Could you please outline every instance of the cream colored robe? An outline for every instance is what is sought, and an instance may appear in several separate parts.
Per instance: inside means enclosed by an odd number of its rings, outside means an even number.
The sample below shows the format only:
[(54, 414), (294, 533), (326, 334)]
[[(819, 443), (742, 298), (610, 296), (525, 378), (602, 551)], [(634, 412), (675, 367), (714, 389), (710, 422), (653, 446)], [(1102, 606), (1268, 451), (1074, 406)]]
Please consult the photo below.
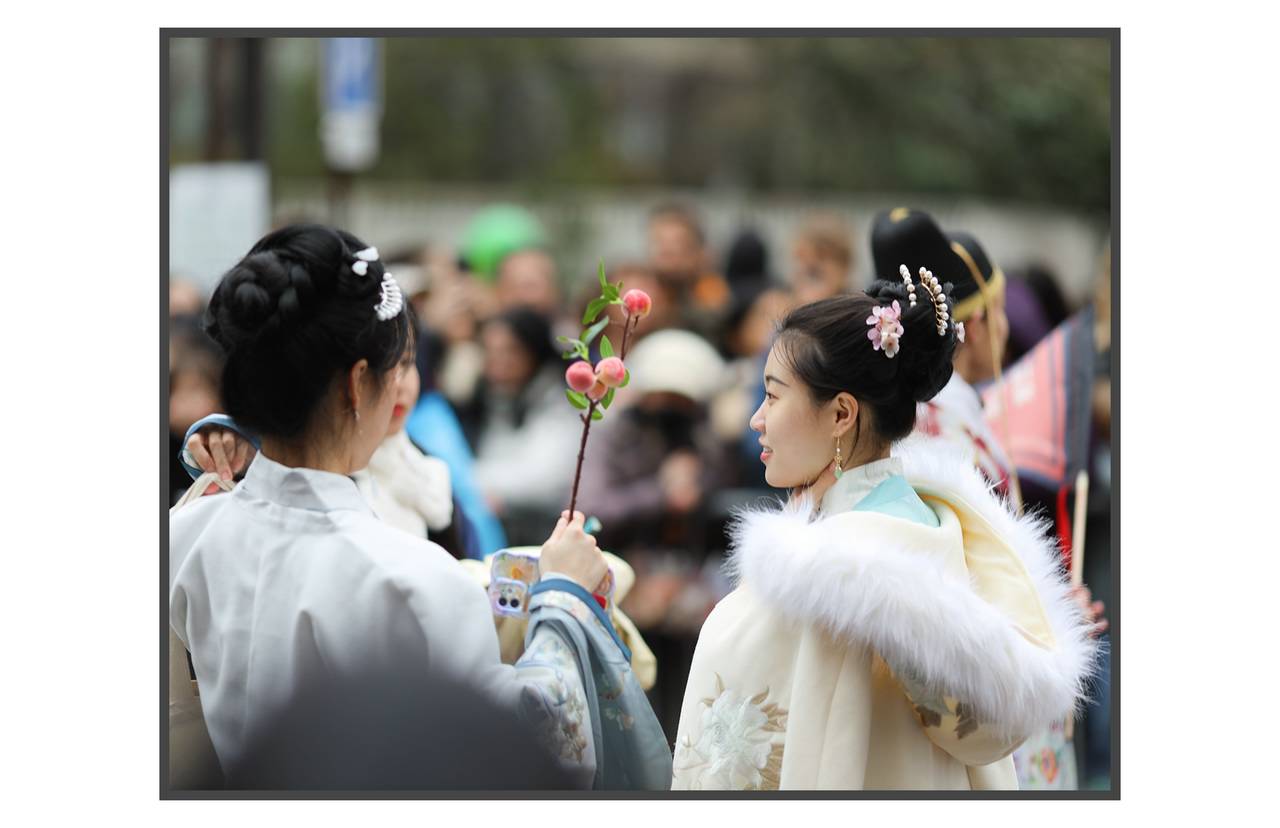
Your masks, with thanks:
[(741, 514), (735, 525), (731, 563), (740, 586), (717, 605), (703, 627), (692, 664), (675, 747), (673, 789), (1005, 789), (1018, 787), (1010, 753), (1025, 737), (1078, 706), (1094, 663), (1095, 645), (1061, 571), (1058, 555), (1042, 524), (1031, 518), (1015, 518), (968, 460), (934, 441), (897, 450), (907, 479), (940, 519), (936, 529), (877, 512), (828, 509), (840, 493), (824, 498), (821, 517), (804, 504)]

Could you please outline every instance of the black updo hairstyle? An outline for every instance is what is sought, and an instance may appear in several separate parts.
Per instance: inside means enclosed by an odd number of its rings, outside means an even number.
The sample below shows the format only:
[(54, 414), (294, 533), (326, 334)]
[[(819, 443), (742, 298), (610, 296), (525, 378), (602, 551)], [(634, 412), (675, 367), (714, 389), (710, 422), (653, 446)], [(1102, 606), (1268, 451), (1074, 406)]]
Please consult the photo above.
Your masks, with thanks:
[[(927, 290), (915, 278), (916, 307), (910, 307), (905, 283), (880, 280), (873, 283), (866, 293), (838, 296), (799, 307), (782, 320), (776, 342), (779, 357), (808, 387), (817, 405), (825, 404), (841, 392), (849, 392), (870, 415), (869, 424), (860, 424), (858, 434), (873, 433), (881, 442), (892, 442), (909, 435), (915, 424), (916, 404), (932, 399), (950, 380), (956, 340), (953, 321), (948, 319), (944, 335), (938, 335), (935, 308)], [(868, 336), (867, 319), (875, 306), (888, 307), (896, 299), (900, 304), (903, 330), (896, 355), (889, 359), (883, 350), (875, 350)], [(950, 308), (951, 283), (942, 285)]]
[(368, 360), (371, 377), (378, 388), (404, 355), (412, 334), (406, 311), (387, 321), (379, 320), (374, 309), (381, 299), (382, 262), (368, 262), (364, 276), (353, 271), (357, 252), (369, 246), (351, 234), (325, 225), (290, 225), (264, 236), (220, 281), (210, 301), (205, 320), (206, 331), (223, 348), (227, 360), (222, 376), (222, 398), (227, 411), (239, 424), (261, 435), (292, 440), (304, 434), (336, 378), (362, 359)]

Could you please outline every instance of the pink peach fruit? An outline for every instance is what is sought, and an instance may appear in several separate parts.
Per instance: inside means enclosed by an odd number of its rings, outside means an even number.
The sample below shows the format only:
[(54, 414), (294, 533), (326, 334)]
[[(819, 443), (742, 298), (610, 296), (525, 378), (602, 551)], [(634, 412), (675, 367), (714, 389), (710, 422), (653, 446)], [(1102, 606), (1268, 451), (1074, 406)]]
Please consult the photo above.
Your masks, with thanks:
[(615, 356), (603, 359), (596, 365), (596, 376), (599, 381), (609, 388), (618, 388), (625, 379), (626, 369), (621, 359)]
[(591, 389), (596, 382), (595, 372), (589, 362), (579, 360), (567, 367), (565, 378), (569, 387), (576, 392), (585, 393)]
[(623, 299), (623, 304), (627, 312), (628, 316), (633, 316), (637, 318), (643, 318), (649, 314), (652, 308), (652, 301), (649, 295), (644, 291), (637, 289), (628, 290)]

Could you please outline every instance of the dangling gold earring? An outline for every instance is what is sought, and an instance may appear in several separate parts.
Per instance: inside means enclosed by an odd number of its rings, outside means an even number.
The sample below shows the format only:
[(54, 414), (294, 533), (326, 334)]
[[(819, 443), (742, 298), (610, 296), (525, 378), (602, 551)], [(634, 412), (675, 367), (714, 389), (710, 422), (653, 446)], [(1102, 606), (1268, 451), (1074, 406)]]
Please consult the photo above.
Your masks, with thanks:
[(843, 473), (843, 462), (839, 438), (836, 439), (835, 454), (835, 462), (834, 475), (837, 480), (839, 480)]

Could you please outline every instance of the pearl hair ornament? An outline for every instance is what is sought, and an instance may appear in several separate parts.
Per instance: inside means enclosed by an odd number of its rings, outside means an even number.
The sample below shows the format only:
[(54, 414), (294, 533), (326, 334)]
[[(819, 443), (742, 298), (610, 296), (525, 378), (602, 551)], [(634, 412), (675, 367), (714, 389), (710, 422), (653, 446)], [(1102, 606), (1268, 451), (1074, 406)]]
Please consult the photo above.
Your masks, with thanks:
[(403, 308), (403, 294), (398, 284), (388, 271), (384, 275), (380, 288), (380, 302), (374, 306), (377, 317), (380, 321), (386, 321), (397, 317)]
[(909, 306), (915, 308), (916, 302), (915, 286), (912, 280), (908, 269), (905, 264), (901, 264), (899, 271), (901, 275), (908, 292)]
[(950, 317), (944, 293), (939, 281), (928, 269), (921, 267), (919, 271), (920, 280), (935, 307), (935, 317), (939, 336), (944, 336), (946, 332), (946, 325)]
[(352, 269), (357, 275), (364, 276), (368, 274), (368, 262), (378, 261), (379, 255), (377, 248), (371, 246), (355, 253), (356, 260), (352, 265)]

